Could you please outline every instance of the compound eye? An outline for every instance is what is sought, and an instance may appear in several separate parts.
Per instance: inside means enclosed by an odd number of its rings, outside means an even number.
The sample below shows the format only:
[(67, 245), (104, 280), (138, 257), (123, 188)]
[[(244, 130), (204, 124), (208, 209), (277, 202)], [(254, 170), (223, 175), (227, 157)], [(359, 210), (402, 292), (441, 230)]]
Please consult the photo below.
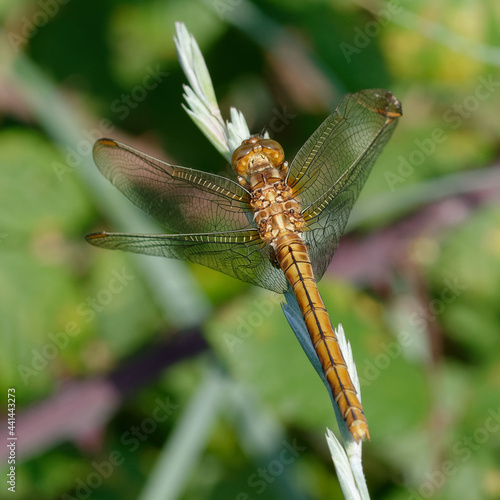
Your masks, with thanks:
[(274, 167), (280, 166), (284, 159), (284, 152), (282, 146), (278, 142), (271, 139), (261, 139), (259, 142), (263, 149), (264, 154), (270, 159)]
[(233, 152), (231, 163), (233, 169), (240, 175), (244, 175), (246, 173), (248, 162), (248, 158), (246, 158), (253, 149), (255, 144), (249, 143), (244, 143)]

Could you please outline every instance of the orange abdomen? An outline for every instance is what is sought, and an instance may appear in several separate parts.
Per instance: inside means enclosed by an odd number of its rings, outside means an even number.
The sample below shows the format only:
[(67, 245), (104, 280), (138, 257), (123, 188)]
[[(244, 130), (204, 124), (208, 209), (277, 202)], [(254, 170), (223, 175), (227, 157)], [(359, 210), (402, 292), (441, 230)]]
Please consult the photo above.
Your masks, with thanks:
[(315, 282), (307, 249), (302, 239), (295, 233), (289, 233), (278, 237), (275, 242), (275, 248), (278, 261), (297, 298), (306, 325), (323, 370), (331, 388), (335, 399), (351, 433), (357, 442), (369, 437), (367, 422), (364, 416), (363, 409), (349, 375), (346, 364), (341, 352), (336, 335)]

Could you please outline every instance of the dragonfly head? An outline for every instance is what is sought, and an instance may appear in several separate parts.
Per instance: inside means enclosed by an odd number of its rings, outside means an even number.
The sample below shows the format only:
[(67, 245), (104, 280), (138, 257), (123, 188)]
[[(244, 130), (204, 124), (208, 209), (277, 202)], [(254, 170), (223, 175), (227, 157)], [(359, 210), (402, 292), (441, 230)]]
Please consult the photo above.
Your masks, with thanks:
[(269, 168), (280, 169), (284, 159), (284, 153), (280, 144), (273, 140), (264, 138), (257, 136), (253, 136), (243, 142), (234, 152), (232, 158), (232, 167), (237, 174), (239, 179), (241, 178), (240, 183), (246, 184), (254, 174)]

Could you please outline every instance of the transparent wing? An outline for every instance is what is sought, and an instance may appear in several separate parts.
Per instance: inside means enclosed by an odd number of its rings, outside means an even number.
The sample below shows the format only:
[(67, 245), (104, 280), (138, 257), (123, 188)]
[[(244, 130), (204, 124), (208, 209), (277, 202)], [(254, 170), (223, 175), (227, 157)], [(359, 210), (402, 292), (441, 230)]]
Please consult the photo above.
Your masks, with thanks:
[(253, 215), (248, 203), (250, 196), (248, 192), (235, 182), (217, 175), (168, 164), (111, 139), (101, 139), (94, 145), (94, 159), (101, 173), (113, 183), (125, 196), (169, 231), (181, 233), (190, 232), (196, 233), (240, 230), (253, 228)]
[(307, 225), (303, 236), (309, 248), (316, 280), (320, 279), (328, 266), (335, 251), (348, 219), (349, 214), (372, 167), (391, 135), (402, 112), (400, 102), (388, 91), (381, 89), (370, 89), (345, 96), (334, 113), (322, 124), (301, 149), (291, 164), (288, 182), (301, 204)]
[(338, 195), (335, 200), (335, 208), (331, 210), (327, 208), (321, 212), (318, 216), (308, 221), (307, 225), (307, 229), (303, 232), (302, 236), (307, 245), (309, 254), (313, 269), (315, 279), (318, 281), (322, 278), (332, 259), (334, 254), (338, 247), (340, 239), (344, 232), (350, 212), (355, 201), (348, 190)]
[(248, 230), (222, 233), (204, 234), (148, 235), (117, 233), (97, 233), (88, 235), (87, 240), (93, 245), (104, 248), (115, 249), (156, 256), (186, 260), (203, 265), (246, 282), (280, 293), (284, 292), (287, 288), (287, 282), (283, 272), (272, 265), (271, 247), (267, 245), (260, 239), (257, 230)]

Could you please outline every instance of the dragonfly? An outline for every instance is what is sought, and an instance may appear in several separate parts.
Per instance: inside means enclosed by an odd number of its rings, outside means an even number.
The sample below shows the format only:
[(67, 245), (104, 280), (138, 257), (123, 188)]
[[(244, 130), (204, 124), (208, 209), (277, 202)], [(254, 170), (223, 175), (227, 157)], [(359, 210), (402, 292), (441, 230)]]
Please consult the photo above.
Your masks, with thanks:
[(351, 434), (357, 442), (370, 438), (367, 421), (338, 343), (336, 334), (316, 284), (323, 276), (333, 257), (353, 206), (372, 167), (391, 135), (402, 112), (401, 102), (385, 89), (369, 89), (344, 96), (333, 114), (326, 119), (305, 143), (290, 164), (285, 161), (283, 147), (274, 140), (258, 135), (245, 139), (233, 153), (231, 164), (236, 176), (236, 180), (206, 172), (169, 164), (112, 139), (102, 138), (95, 143), (93, 155), (100, 172), (131, 201), (167, 230), (168, 234), (135, 234), (100, 232), (87, 235), (87, 241), (98, 247), (185, 260), (206, 266), (236, 278), (282, 294), (290, 287), (296, 295), (308, 332), (335, 400)]

